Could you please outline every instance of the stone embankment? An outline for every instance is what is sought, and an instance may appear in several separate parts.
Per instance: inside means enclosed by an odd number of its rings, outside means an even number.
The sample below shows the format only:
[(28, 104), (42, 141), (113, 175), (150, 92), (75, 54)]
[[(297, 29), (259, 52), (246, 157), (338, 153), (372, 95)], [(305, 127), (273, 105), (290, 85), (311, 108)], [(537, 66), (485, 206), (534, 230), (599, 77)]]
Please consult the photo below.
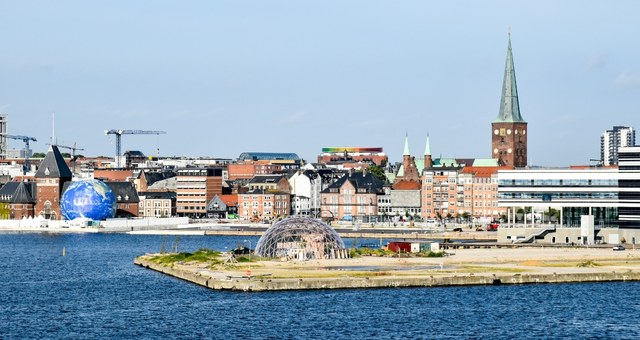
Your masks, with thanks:
[(215, 272), (194, 268), (180, 268), (176, 266), (164, 266), (148, 260), (144, 255), (133, 260), (136, 265), (159, 272), (212, 289), (221, 290), (250, 291), (301, 290), (318, 289), (388, 288), (405, 287), (425, 287), (481, 285), (522, 284), (558, 283), (599, 282), (626, 281), (640, 281), (640, 272), (634, 271), (618, 272), (614, 271), (606, 272), (601, 271), (589, 272), (556, 272), (495, 274), (485, 273), (478, 274), (422, 275), (390, 275), (382, 276), (372, 272), (370, 276), (311, 277), (299, 278), (272, 278), (268, 276), (233, 276), (220, 272)]

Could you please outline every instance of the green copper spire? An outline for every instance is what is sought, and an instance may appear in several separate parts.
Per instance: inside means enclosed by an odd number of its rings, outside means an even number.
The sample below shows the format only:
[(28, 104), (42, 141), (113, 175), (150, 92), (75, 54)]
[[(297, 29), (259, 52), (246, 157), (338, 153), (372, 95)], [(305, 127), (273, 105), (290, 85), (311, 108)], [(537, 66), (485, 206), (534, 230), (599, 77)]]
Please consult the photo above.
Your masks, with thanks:
[(408, 156), (410, 155), (409, 146), (408, 137), (408, 133), (406, 133), (405, 138), (405, 142), (403, 156)]
[(508, 46), (503, 83), (502, 94), (499, 113), (498, 117), (493, 121), (497, 123), (502, 122), (512, 123), (515, 122), (525, 122), (520, 113), (517, 89), (515, 71), (513, 60), (510, 36), (509, 32)]
[(427, 134), (427, 138), (426, 142), (425, 151), (424, 155), (431, 155), (430, 144), (429, 134)]

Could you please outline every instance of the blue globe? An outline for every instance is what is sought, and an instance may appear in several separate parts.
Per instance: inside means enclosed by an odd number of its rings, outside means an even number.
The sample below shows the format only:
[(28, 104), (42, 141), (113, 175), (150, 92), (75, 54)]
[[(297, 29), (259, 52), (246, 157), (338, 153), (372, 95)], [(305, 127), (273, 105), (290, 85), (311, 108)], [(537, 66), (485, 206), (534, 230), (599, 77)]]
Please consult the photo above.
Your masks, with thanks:
[(60, 200), (61, 213), (68, 221), (78, 218), (88, 218), (94, 220), (104, 220), (108, 218), (112, 218), (115, 214), (116, 208), (116, 199), (114, 193), (106, 184), (98, 180), (84, 180), (73, 182), (67, 187)]

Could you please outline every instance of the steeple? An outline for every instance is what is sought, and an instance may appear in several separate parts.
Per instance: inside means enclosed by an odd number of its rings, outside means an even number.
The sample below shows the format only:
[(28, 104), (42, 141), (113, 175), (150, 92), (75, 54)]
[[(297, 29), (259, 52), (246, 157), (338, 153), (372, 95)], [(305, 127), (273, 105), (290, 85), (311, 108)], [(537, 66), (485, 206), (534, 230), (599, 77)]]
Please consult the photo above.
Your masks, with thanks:
[(409, 146), (408, 137), (408, 133), (406, 133), (405, 138), (405, 142), (403, 156), (410, 156)]
[(48, 152), (43, 160), (40, 164), (34, 178), (61, 178), (70, 180), (72, 178), (72, 174), (64, 159), (56, 145), (50, 145)]
[(424, 161), (424, 169), (428, 169), (432, 167), (433, 166), (433, 162), (431, 154), (430, 145), (430, 141), (429, 134), (427, 134), (427, 139), (425, 148)]
[(429, 134), (427, 134), (427, 138), (426, 142), (425, 151), (424, 155), (426, 156), (427, 155), (431, 155), (430, 145)]
[(517, 89), (515, 71), (513, 60), (510, 36), (510, 31), (509, 34), (507, 52), (504, 75), (501, 102), (498, 116), (493, 122), (503, 122), (508, 123), (521, 122), (525, 122), (520, 113)]

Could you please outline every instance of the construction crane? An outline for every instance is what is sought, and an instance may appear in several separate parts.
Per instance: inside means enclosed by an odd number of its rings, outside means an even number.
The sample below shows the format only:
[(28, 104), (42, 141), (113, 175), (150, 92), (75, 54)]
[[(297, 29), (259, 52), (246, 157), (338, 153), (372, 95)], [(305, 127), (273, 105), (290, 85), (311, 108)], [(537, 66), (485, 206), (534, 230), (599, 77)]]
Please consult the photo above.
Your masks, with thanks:
[(112, 134), (116, 136), (116, 167), (120, 169), (121, 146), (121, 135), (147, 134), (153, 134), (157, 135), (162, 134), (166, 134), (166, 131), (157, 131), (135, 130), (121, 130), (112, 129), (110, 130), (105, 130), (105, 135), (109, 135)]
[[(82, 151), (86, 150), (82, 148), (78, 148), (76, 143), (74, 143), (73, 146), (74, 147), (57, 144), (55, 144), (58, 148), (62, 148), (70, 150), (72, 150), (71, 159), (73, 169), (74, 174), (76, 170), (76, 151), (78, 150)], [(51, 145), (53, 144), (49, 144), (47, 145)]]
[(22, 140), (25, 144), (25, 157), (23, 167), (23, 175), (26, 175), (27, 172), (30, 168), (29, 157), (30, 157), (29, 153), (30, 147), (30, 141), (37, 142), (36, 138), (27, 136), (18, 135), (14, 135), (2, 134), (7, 138), (17, 140)]
[(76, 143), (74, 143), (73, 147), (57, 144), (55, 145), (59, 148), (62, 148), (70, 150), (72, 150), (72, 154), (71, 155), (73, 160), (75, 158), (77, 149), (78, 150), (82, 151), (86, 150), (82, 148), (78, 148), (76, 145)]

